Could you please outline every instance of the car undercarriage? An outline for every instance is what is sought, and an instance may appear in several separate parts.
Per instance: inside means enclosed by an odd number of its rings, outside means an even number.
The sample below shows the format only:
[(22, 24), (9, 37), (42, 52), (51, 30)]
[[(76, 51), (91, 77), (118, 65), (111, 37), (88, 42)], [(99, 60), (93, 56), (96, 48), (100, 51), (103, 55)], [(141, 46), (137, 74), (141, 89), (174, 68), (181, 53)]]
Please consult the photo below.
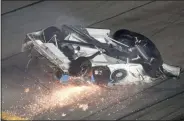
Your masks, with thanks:
[[(86, 28), (79, 26), (64, 25), (60, 28), (52, 26), (42, 30), (35, 32), (27, 34), (26, 38), (23, 43), (22, 50), (28, 52), (31, 58), (28, 63), (27, 68), (28, 68), (30, 61), (34, 58), (42, 57), (47, 59), (50, 63), (49, 66), (52, 67), (54, 72), (57, 79), (62, 81), (62, 76), (82, 77), (86, 77), (93, 78), (97, 84), (102, 82), (106, 84), (112, 85), (121, 84), (127, 80), (145, 80), (143, 79), (153, 80), (162, 76), (170, 76), (179, 77), (181, 71), (181, 67), (172, 66), (164, 63), (160, 53), (156, 47), (153, 42), (146, 37), (138, 33), (123, 29), (116, 31), (112, 36), (109, 29), (104, 29)], [(32, 53), (36, 50), (37, 54)]]

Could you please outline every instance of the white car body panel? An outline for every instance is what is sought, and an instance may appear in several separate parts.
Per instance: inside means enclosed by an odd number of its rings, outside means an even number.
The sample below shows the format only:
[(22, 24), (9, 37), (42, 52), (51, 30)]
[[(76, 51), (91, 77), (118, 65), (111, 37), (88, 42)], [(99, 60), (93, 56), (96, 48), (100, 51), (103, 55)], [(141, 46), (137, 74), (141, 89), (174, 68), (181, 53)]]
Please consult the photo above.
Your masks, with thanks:
[[(100, 66), (105, 65), (103, 66), (108, 66), (112, 74), (115, 70), (119, 69), (123, 69), (127, 71), (128, 73), (127, 77), (122, 80), (122, 83), (127, 82), (133, 82), (143, 80), (146, 82), (150, 82), (151, 78), (152, 77), (149, 77), (144, 74), (144, 70), (141, 64), (138, 64), (128, 63), (118, 59), (114, 58), (102, 53), (101, 55), (98, 55), (91, 60), (92, 64), (92, 66)], [(29, 41), (23, 43), (23, 46), (22, 51), (25, 51), (27, 47), (28, 46), (33, 45), (33, 48), (39, 53), (43, 56), (45, 57), (52, 63), (58, 67), (62, 70), (66, 72), (68, 72), (69, 65), (70, 61), (63, 53), (63, 52), (58, 49), (57, 46), (52, 43), (44, 43), (40, 40), (33, 37), (31, 37), (31, 35), (35, 35), (41, 33), (41, 31), (37, 32), (35, 32), (27, 34)], [(110, 30), (108, 29), (102, 29), (86, 28), (90, 36), (94, 37), (94, 38), (102, 43), (106, 43), (108, 42), (106, 39), (110, 33)], [(99, 51), (99, 49), (97, 48), (91, 48), (83, 46), (80, 46), (80, 50), (75, 52), (80, 56), (78, 57), (82, 56), (87, 57), (85, 56), (90, 56)], [(86, 43), (86, 42), (74, 34), (68, 34), (70, 35), (66, 36), (64, 40), (71, 41), (82, 42)], [(175, 71), (178, 76), (179, 68), (178, 68), (165, 65), (163, 66), (171, 71)], [(78, 45), (73, 45), (74, 48), (78, 47), (76, 46)], [(116, 40), (113, 40), (111, 37), (112, 41), (114, 41)], [(114, 44), (113, 42), (110, 43)]]

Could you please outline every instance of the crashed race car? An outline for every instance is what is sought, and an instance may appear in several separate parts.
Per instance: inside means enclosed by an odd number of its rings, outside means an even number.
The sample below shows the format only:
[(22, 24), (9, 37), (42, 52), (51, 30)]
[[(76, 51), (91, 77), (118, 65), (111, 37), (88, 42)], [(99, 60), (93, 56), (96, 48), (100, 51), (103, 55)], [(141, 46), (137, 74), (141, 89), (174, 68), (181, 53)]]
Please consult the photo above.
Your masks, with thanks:
[(32, 58), (30, 60), (36, 55), (31, 54), (33, 50), (36, 50), (39, 54), (50, 62), (49, 64), (53, 69), (55, 77), (63, 83), (67, 83), (73, 77), (77, 78), (78, 77), (96, 84), (118, 85), (127, 80), (137, 80), (150, 79), (154, 80), (162, 76), (168, 76), (179, 77), (181, 69), (182, 68), (169, 65), (164, 63), (160, 53), (152, 41), (146, 37), (138, 33), (134, 32), (125, 29), (117, 30), (112, 36), (109, 29), (86, 28), (79, 26), (64, 25), (60, 28), (52, 26), (45, 29), (27, 34), (22, 46), (22, 51), (30, 52)]

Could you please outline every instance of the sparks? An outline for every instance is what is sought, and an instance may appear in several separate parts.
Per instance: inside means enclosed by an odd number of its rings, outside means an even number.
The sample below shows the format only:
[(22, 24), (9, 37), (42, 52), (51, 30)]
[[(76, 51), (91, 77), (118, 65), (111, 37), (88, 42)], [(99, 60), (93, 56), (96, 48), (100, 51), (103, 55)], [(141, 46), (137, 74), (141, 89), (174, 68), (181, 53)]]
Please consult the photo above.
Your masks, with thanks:
[[(57, 108), (55, 107), (59, 107), (61, 108), (65, 106), (70, 105), (77, 102), (78, 101), (80, 101), (85, 98), (90, 96), (95, 93), (100, 91), (101, 89), (101, 88), (95, 85), (75, 86), (70, 85), (60, 89), (56, 89), (51, 92), (51, 93), (46, 95), (44, 94), (39, 95), (35, 96), (35, 101), (26, 107), (31, 115), (31, 117), (36, 115), (44, 111), (48, 110)], [(87, 108), (86, 105), (82, 107), (79, 107), (83, 109), (83, 110), (87, 110), (88, 106)]]
[(29, 88), (25, 88), (24, 92), (27, 93), (30, 91)]
[(80, 108), (84, 111), (86, 111), (88, 108), (88, 104), (83, 104), (79, 105), (79, 107)]
[(64, 113), (62, 113), (63, 118), (65, 116), (67, 115)]

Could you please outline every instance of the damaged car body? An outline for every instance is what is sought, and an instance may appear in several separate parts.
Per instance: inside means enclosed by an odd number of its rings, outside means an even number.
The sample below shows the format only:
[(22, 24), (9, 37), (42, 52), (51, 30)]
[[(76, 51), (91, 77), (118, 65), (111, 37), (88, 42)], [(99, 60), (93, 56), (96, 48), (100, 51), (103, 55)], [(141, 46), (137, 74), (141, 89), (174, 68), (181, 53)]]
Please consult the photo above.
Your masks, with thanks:
[(181, 68), (169, 65), (164, 63), (160, 53), (156, 47), (153, 42), (146, 37), (138, 33), (123, 29), (116, 31), (111, 37), (109, 29), (86, 28), (79, 26), (64, 25), (60, 28), (52, 26), (42, 30), (36, 32), (28, 33), (22, 47), (22, 51), (29, 51), (33, 58), (32, 50), (36, 50), (41, 56), (49, 60), (51, 67), (56, 70), (55, 76), (62, 82), (63, 78), (71, 76), (74, 77), (89, 77), (92, 82), (99, 84), (103, 83), (108, 84), (112, 84), (117, 85), (122, 83), (126, 80), (141, 80), (146, 78), (151, 79), (156, 79), (163, 75), (168, 76), (172, 76), (179, 77)]

